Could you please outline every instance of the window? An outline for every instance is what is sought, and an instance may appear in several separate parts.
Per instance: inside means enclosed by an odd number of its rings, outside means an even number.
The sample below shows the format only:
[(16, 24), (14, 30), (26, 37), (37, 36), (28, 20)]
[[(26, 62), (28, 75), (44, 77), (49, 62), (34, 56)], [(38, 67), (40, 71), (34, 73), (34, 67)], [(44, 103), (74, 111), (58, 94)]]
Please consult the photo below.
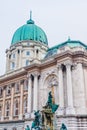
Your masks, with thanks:
[(1, 88), (0, 88), (0, 95), (1, 97), (3, 93), (3, 89)]
[(27, 56), (31, 54), (30, 53), (28, 50), (26, 53)]
[(16, 83), (15, 86), (15, 92), (18, 93), (20, 91), (19, 84), (20, 83)]
[(13, 54), (13, 58), (15, 58), (15, 54)]
[(10, 111), (10, 106), (8, 101), (6, 104), (6, 117), (9, 117)]
[(28, 80), (25, 80), (24, 85), (24, 90), (28, 90)]
[(29, 46), (30, 44), (28, 41), (27, 45)]
[(26, 60), (26, 65), (27, 67), (30, 63), (30, 61), (28, 60)]
[(6, 91), (6, 95), (10, 95), (11, 93), (11, 88), (8, 86), (7, 85)]
[(14, 61), (13, 63), (12, 61), (12, 69), (14, 69), (15, 65)]
[(24, 114), (27, 113), (27, 97), (24, 101)]
[(15, 68), (15, 62), (12, 62), (10, 68), (13, 69)]
[(17, 99), (14, 104), (14, 116), (18, 116), (19, 112), (19, 104)]

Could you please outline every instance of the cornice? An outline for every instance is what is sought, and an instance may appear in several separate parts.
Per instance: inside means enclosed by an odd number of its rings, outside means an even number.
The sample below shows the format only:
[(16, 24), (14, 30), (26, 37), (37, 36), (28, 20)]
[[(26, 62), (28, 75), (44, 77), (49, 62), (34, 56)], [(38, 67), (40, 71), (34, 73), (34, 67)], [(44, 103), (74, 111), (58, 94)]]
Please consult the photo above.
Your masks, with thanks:
[(26, 67), (21, 68), (23, 69), (15, 70), (14, 72), (8, 73), (0, 77), (0, 83), (4, 82), (5, 81), (12, 80), (20, 77), (21, 79), (21, 77), (24, 78), (26, 77), (28, 73), (31, 73), (35, 71), (37, 72), (41, 72), (42, 70), (52, 66), (54, 66), (59, 63), (64, 62), (67, 60), (70, 60), (77, 63), (79, 62), (83, 63), (87, 63), (87, 53), (82, 51), (80, 51), (72, 52), (68, 50), (68, 51), (55, 55), (55, 56), (45, 60), (42, 60), (41, 64), (35, 63), (30, 65)]
[(4, 83), (5, 82), (9, 82), (9, 79), (11, 81), (12, 80), (16, 80), (17, 82), (17, 78), (24, 79), (22, 78), (26, 78), (26, 74), (27, 76), (26, 71), (20, 71), (22, 72), (18, 71), (16, 74), (15, 72), (10, 74), (9, 73), (4, 75), (3, 77), (0, 77), (0, 84)]

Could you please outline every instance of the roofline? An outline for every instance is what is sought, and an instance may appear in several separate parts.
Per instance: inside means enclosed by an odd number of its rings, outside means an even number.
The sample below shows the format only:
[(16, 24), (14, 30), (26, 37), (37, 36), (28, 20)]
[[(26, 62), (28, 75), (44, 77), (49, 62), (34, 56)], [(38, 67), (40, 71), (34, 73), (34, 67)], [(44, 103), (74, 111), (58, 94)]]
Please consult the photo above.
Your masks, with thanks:
[(55, 49), (59, 49), (61, 47), (67, 44), (68, 43), (73, 43), (71, 42), (75, 43), (79, 43), (87, 49), (87, 45), (78, 40), (69, 40), (71, 41), (68, 40), (64, 42), (56, 45), (48, 49), (48, 51)]

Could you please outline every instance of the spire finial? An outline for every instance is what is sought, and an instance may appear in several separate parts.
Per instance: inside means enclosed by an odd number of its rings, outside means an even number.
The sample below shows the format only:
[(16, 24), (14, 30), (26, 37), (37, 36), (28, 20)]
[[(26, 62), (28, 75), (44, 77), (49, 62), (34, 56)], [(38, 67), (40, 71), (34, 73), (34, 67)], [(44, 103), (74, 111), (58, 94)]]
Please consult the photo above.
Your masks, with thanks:
[(30, 11), (30, 18), (27, 22), (27, 24), (34, 24), (34, 21), (32, 19), (32, 11)]
[(32, 20), (32, 11), (30, 11), (30, 20)]
[(71, 40), (69, 35), (68, 37), (68, 41), (70, 41)]

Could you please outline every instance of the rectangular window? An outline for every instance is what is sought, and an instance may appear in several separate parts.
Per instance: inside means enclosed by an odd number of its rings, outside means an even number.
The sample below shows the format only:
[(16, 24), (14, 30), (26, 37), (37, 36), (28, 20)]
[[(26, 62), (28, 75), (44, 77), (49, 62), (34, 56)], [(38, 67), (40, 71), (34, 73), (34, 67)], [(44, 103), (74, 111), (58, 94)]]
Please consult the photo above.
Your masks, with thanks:
[(15, 93), (17, 93), (21, 90), (20, 89), (19, 87), (20, 87), (18, 82), (17, 84), (16, 82), (15, 87)]
[(15, 67), (15, 63), (13, 61), (12, 63), (12, 69), (16, 68)]
[(28, 90), (28, 80), (25, 80), (24, 85), (24, 91)]
[(26, 53), (27, 56), (31, 54), (30, 53), (28, 50)]
[(0, 95), (1, 97), (3, 93), (3, 89), (1, 88), (0, 88)]
[(13, 54), (13, 58), (15, 58), (15, 54)]
[(26, 65), (27, 67), (30, 63), (30, 61), (28, 60), (26, 60)]

